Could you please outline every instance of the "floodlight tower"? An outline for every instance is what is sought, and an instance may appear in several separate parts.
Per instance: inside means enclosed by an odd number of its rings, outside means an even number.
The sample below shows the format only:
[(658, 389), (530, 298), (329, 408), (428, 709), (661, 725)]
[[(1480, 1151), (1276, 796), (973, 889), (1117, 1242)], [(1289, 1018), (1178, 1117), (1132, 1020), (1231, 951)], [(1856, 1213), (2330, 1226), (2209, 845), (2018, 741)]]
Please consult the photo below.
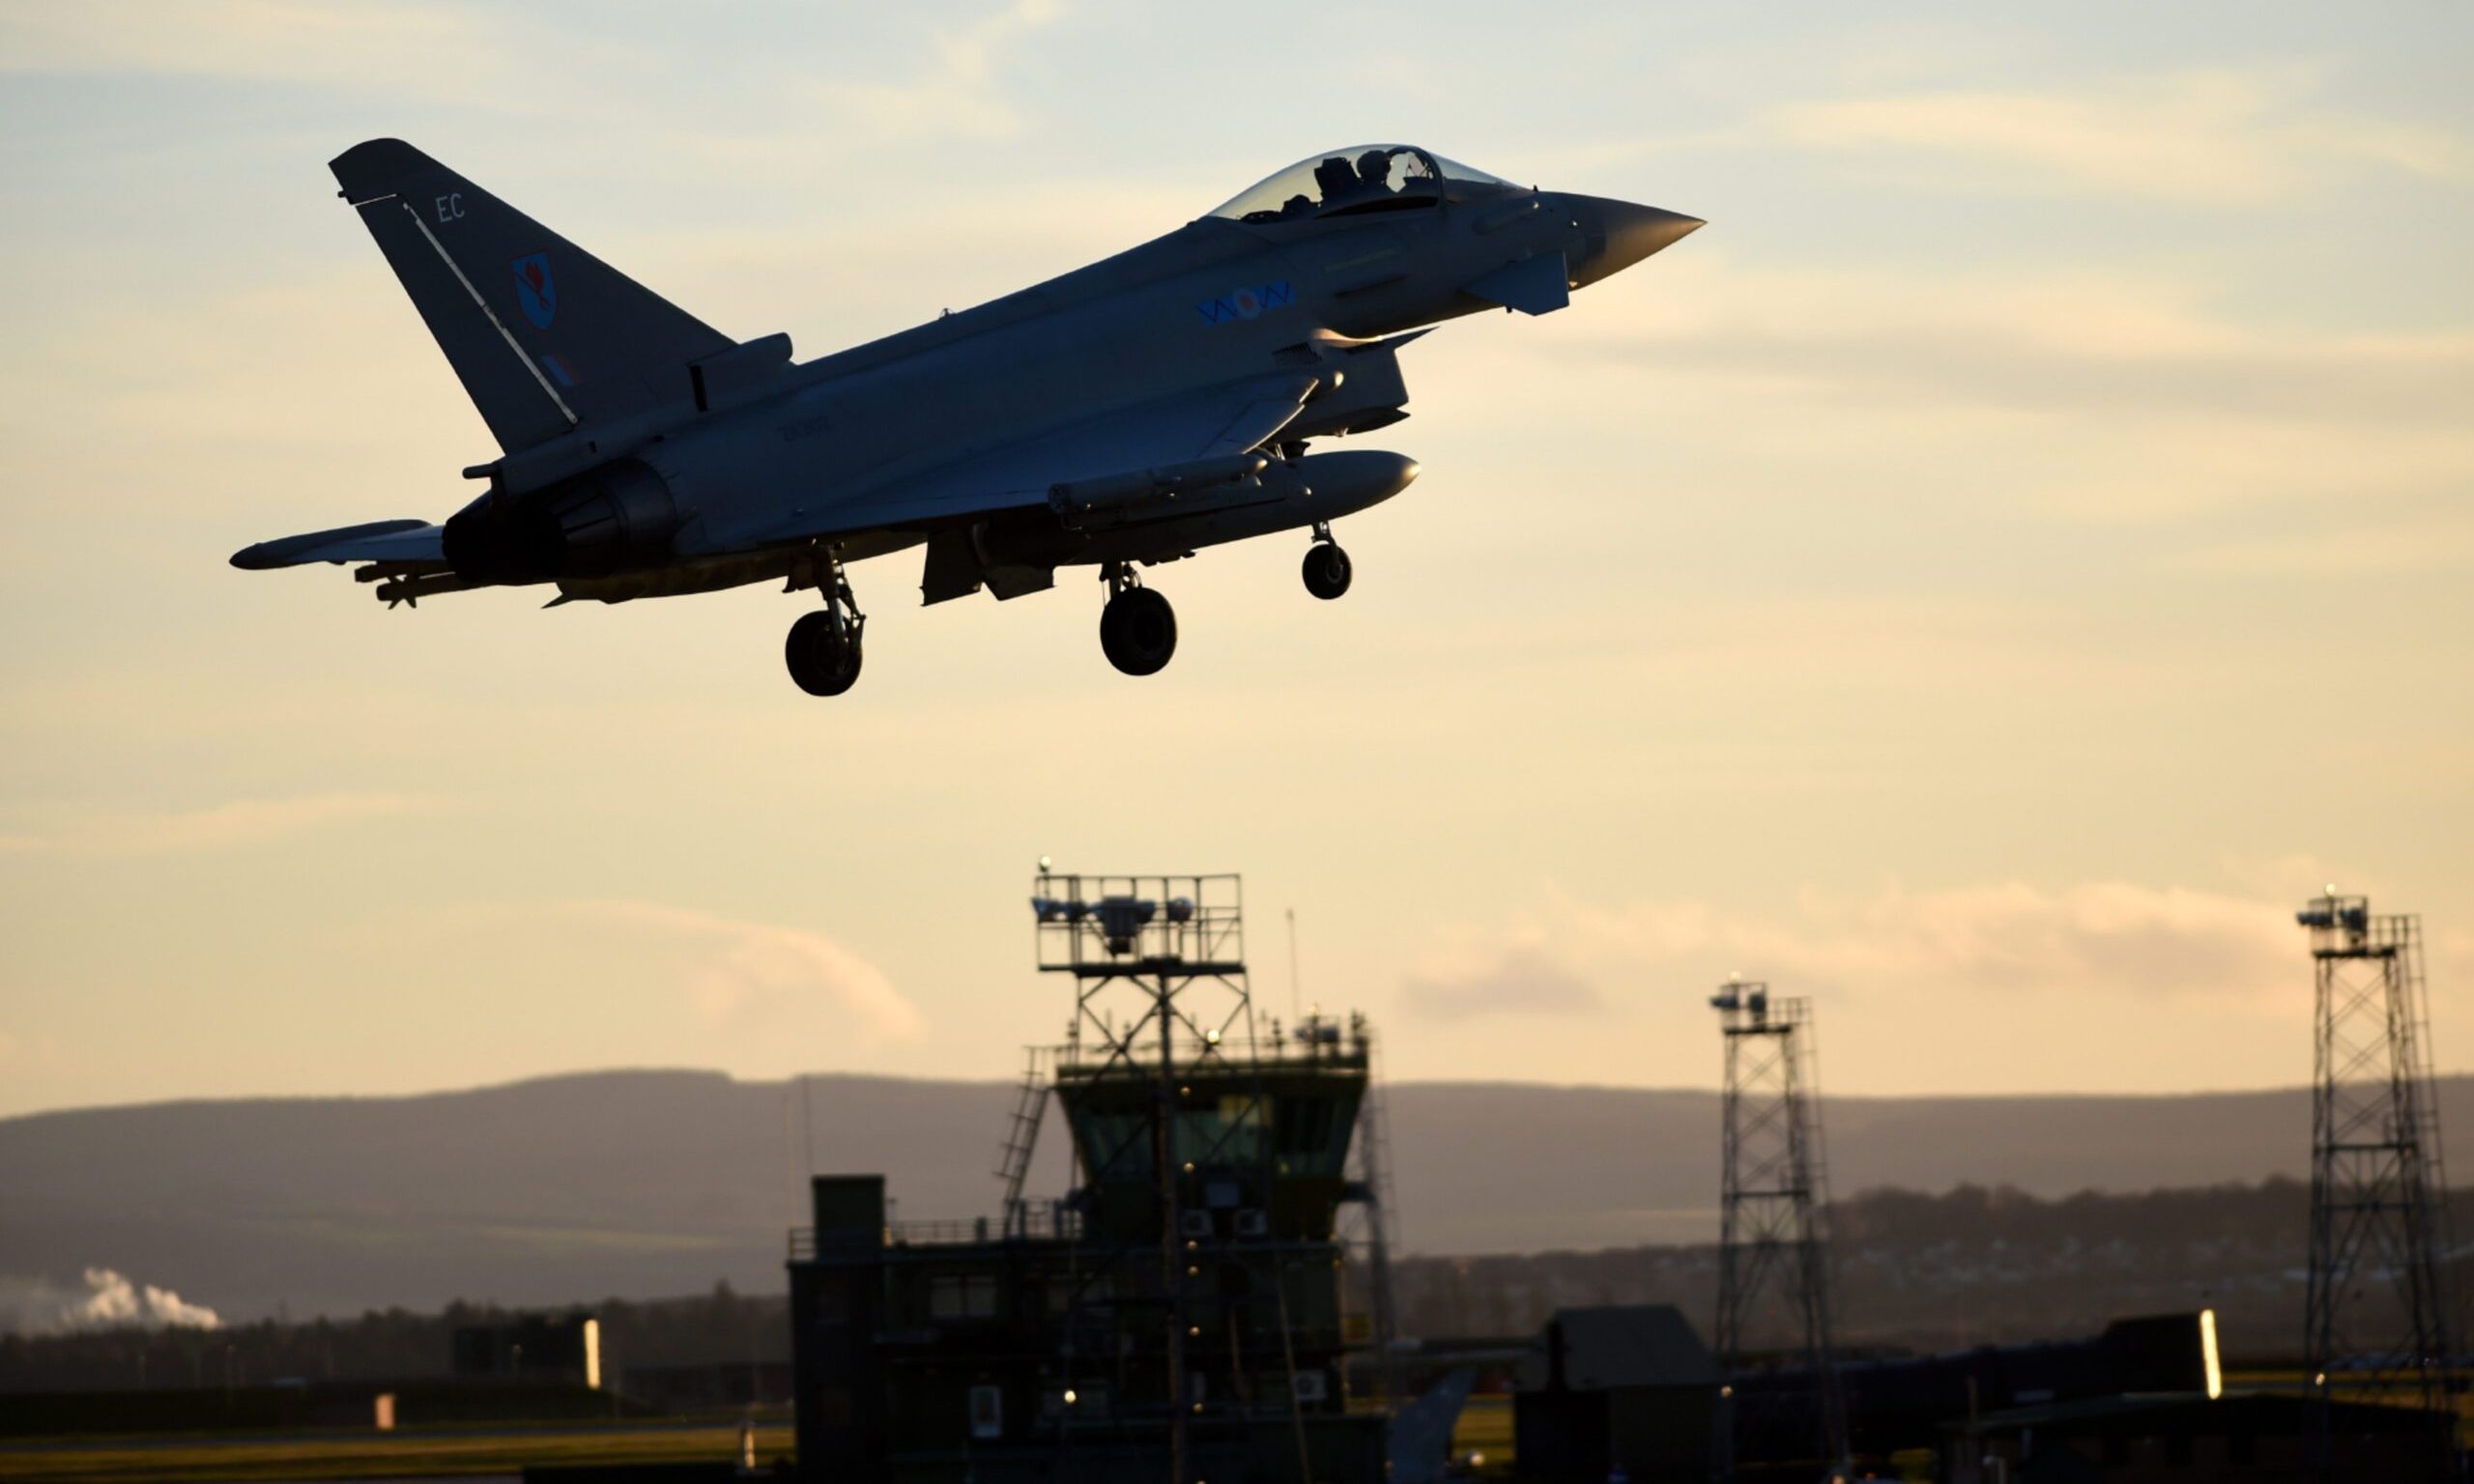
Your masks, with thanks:
[(2413, 915), (2372, 916), (2366, 898), (2338, 896), (2332, 887), (2296, 914), (2308, 933), (2316, 969), (2316, 1058), (2306, 1357), (2323, 1396), (2339, 1385), (2352, 1398), (2377, 1393), (2435, 1410), (2452, 1406), (2453, 1326), (2438, 1259), (2448, 1247), (2445, 1177), (2431, 1072), (2419, 919)]
[[(1772, 1000), (1767, 985), (1732, 978), (1710, 1001), (1720, 1013), (1724, 1049), (1722, 1226), (1715, 1344), (1720, 1367), (1731, 1375), (1746, 1365), (1748, 1325), (1765, 1297), (1787, 1307), (1799, 1329), (1803, 1356), (1818, 1393), (1818, 1442), (1829, 1467), (1848, 1457), (1847, 1424), (1832, 1340), (1825, 1153), (1817, 1105), (1816, 1049), (1809, 1002), (1801, 998)], [(1777, 1419), (1746, 1416), (1747, 1428), (1763, 1428)]]

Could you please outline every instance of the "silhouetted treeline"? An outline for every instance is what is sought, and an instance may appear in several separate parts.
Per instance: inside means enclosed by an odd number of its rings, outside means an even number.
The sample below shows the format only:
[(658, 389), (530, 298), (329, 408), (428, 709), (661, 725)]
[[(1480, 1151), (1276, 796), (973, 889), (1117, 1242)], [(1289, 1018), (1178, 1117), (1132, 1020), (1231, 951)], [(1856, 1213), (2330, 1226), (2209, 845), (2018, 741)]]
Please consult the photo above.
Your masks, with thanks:
[[(443, 1376), (451, 1370), (451, 1336), (457, 1328), (503, 1322), (513, 1313), (495, 1305), (456, 1303), (431, 1315), (391, 1308), (343, 1320), (268, 1321), (216, 1329), (114, 1330), (31, 1338), (0, 1337), (0, 1391), (23, 1391), (261, 1385), (291, 1379), (313, 1382), (407, 1379)], [(599, 1318), (604, 1380), (622, 1387), (628, 1367), (744, 1364), (786, 1361), (790, 1350), (785, 1302), (780, 1296), (741, 1296), (725, 1283), (698, 1298), (646, 1301), (607, 1300), (576, 1306)]]
[[(2114, 1317), (2214, 1306), (2229, 1356), (2254, 1362), (2287, 1359), (2298, 1353), (2307, 1259), (2308, 1189), (2300, 1181), (2275, 1179), (2255, 1184), (2042, 1199), (2006, 1188), (1964, 1185), (1935, 1196), (1892, 1189), (1866, 1191), (1833, 1206), (1840, 1335), (1851, 1346), (1929, 1350), (2090, 1334)], [(453, 1330), (508, 1317), (499, 1306), (457, 1303), (431, 1315), (392, 1309), (342, 1320), (271, 1321), (215, 1330), (120, 1331), (0, 1340), (0, 1391), (418, 1378), (447, 1372)], [(1523, 1335), (1535, 1331), (1557, 1307), (1616, 1302), (1674, 1302), (1707, 1332), (1715, 1302), (1716, 1248), (1696, 1244), (1464, 1258), (1406, 1258), (1395, 1262), (1404, 1334), (1419, 1336)], [(623, 1387), (629, 1367), (724, 1366), (787, 1360), (789, 1340), (782, 1298), (739, 1295), (725, 1283), (695, 1298), (582, 1304), (601, 1320), (605, 1378)], [(2474, 1191), (2452, 1197), (2453, 1229), (2474, 1238)], [(2453, 1264), (2457, 1293), (2474, 1297), (2474, 1270)], [(1768, 1340), (1786, 1343), (1783, 1316), (1771, 1316)]]
[[(1839, 1335), (1851, 1345), (1928, 1351), (2091, 1333), (2117, 1316), (2214, 1307), (2229, 1356), (2258, 1361), (2287, 1358), (2299, 1353), (2308, 1259), (2308, 1185), (2292, 1179), (2274, 1179), (2255, 1184), (2042, 1199), (2008, 1188), (1963, 1185), (1942, 1194), (1871, 1189), (1832, 1207)], [(1712, 1244), (1466, 1258), (1412, 1258), (1395, 1263), (1404, 1334), (1515, 1335), (1534, 1331), (1558, 1307), (1615, 1302), (1677, 1303), (1708, 1334), (1716, 1304), (1717, 1252)], [(2474, 1238), (2474, 1192), (2460, 1191), (2452, 1200), (2454, 1230)], [(1755, 1340), (1785, 1344), (1793, 1338), (1782, 1308)], [(2474, 1297), (2474, 1272), (2457, 1263), (2457, 1293)]]

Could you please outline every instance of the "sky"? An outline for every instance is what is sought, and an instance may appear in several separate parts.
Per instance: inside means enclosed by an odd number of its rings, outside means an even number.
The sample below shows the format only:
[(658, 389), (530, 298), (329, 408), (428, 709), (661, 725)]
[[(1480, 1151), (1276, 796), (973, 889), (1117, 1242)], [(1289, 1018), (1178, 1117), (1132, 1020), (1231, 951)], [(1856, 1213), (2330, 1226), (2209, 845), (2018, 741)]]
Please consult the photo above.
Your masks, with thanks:
[[(2291, 911), (2329, 881), (2427, 920), (2436, 1063), (2474, 1070), (2474, 13), (2451, 4), (1731, 7), (1419, 5), (311, 5), (0, 4), (0, 1113), (187, 1097), (415, 1092), (613, 1065), (1004, 1077), (1066, 1021), (1066, 991), (1033, 972), (1026, 897), (1039, 856), (1086, 871), (1244, 871), (1259, 999), (1367, 1011), (1390, 1076), (1708, 1087), (1721, 1070), (1708, 992), (1733, 971), (1813, 1000), (1831, 1092), (2164, 1091), (2289, 1085), (2311, 1075), (2311, 968)], [(388, 613), (337, 569), (241, 574), (224, 558), (250, 541), (368, 519), (448, 514), (493, 445), (323, 164), (359, 139), (400, 134), (736, 338), (788, 330), (806, 358), (1013, 290), (1170, 229), (1304, 155), (1400, 139), (1517, 180), (1686, 211), (1710, 226), (1552, 316), (1459, 320), (1404, 356), (1413, 417), (1369, 439), (1424, 464), (1406, 495), (1341, 525), (1357, 584), (1330, 605), (1301, 590), (1298, 536), (1217, 550), (1152, 574), (1181, 615), (1175, 664), (1136, 682), (1100, 657), (1097, 584), (918, 609), (914, 552), (853, 569), (871, 622), (866, 678), (839, 701), (805, 699), (781, 672), (781, 634), (813, 601), (770, 589), (541, 613), (539, 590), (470, 592)]]

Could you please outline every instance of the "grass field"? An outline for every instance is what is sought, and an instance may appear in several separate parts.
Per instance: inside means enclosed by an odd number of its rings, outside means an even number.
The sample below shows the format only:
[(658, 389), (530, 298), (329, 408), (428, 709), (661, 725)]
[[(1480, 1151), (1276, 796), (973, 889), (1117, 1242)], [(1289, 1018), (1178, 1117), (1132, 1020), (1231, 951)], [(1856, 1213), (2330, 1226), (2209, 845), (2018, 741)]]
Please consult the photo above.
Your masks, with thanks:
[[(411, 1478), (514, 1474), (528, 1465), (691, 1462), (733, 1458), (740, 1445), (735, 1423), (690, 1426), (632, 1424), (494, 1429), (408, 1429), (387, 1434), (363, 1431), (265, 1437), (68, 1440), (0, 1444), (0, 1480), (13, 1484), (107, 1484), (170, 1477), (212, 1481)], [(1508, 1477), (1512, 1457), (1512, 1413), (1510, 1396), (1472, 1396), (1453, 1434), (1454, 1456), (1483, 1455), (1482, 1473)], [(791, 1454), (792, 1431), (786, 1423), (764, 1423), (756, 1428), (757, 1458), (766, 1463)]]
[[(209, 1481), (386, 1478), (514, 1473), (529, 1465), (691, 1462), (735, 1458), (739, 1448), (739, 1428), (731, 1422), (689, 1426), (611, 1424), (484, 1431), (410, 1429), (385, 1434), (368, 1431), (255, 1438), (31, 1442), (0, 1445), (0, 1480), (20, 1484), (65, 1481), (86, 1484), (172, 1477)], [(755, 1451), (761, 1464), (791, 1454), (792, 1430), (785, 1423), (758, 1426)]]

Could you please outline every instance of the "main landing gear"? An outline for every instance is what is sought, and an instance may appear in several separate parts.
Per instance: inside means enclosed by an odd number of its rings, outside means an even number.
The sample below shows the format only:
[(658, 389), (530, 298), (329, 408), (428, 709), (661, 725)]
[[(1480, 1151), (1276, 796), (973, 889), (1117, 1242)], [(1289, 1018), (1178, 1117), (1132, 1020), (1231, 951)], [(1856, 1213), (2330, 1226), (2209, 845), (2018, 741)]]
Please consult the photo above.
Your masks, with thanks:
[(1169, 662), (1175, 651), (1178, 632), (1172, 608), (1162, 594), (1143, 586), (1126, 562), (1110, 562), (1104, 567), (1103, 580), (1108, 583), (1112, 593), (1103, 612), (1100, 627), (1103, 649), (1111, 664), (1124, 673), (1140, 676), (1156, 673)]
[(1317, 522), (1313, 528), (1314, 542), (1305, 556), (1302, 571), (1305, 586), (1316, 598), (1326, 600), (1338, 599), (1349, 589), (1353, 574), (1350, 558), (1333, 538), (1328, 523)]
[(813, 565), (791, 572), (790, 591), (805, 585), (817, 586), (826, 601), (824, 612), (807, 614), (792, 625), (785, 644), (786, 663), (794, 682), (811, 697), (840, 696), (855, 683), (862, 666), (862, 637), (866, 620), (858, 609), (838, 553), (828, 548), (817, 554)]

